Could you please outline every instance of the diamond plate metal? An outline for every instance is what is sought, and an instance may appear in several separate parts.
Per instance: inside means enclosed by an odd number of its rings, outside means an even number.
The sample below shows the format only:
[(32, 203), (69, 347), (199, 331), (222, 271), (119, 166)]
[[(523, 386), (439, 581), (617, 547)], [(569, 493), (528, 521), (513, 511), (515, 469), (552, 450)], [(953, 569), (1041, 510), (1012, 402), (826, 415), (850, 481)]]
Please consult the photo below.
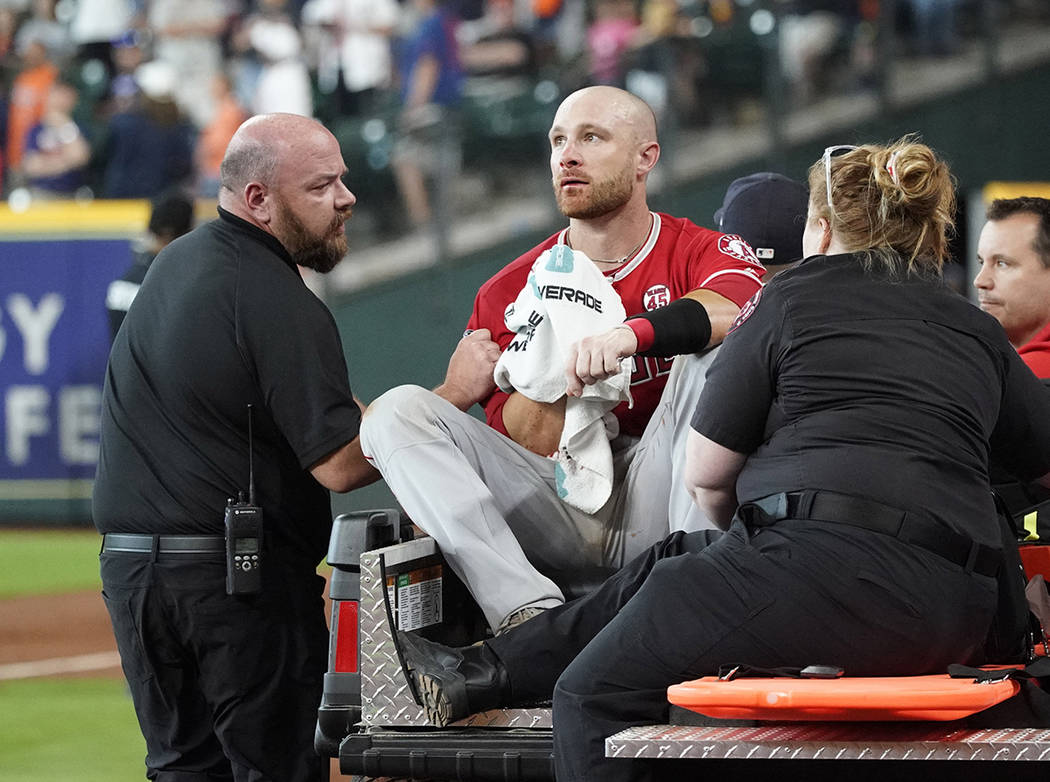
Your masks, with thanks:
[(606, 757), (684, 759), (816, 759), (1014, 761), (1050, 761), (1050, 729), (956, 729), (912, 723), (865, 725), (864, 724), (796, 725), (773, 724), (761, 727), (691, 727), (662, 725), (630, 728), (606, 739)]
[[(370, 727), (414, 726), (430, 725), (416, 700), (400, 666), (386, 609), (383, 563), (408, 563), (437, 553), (436, 544), (428, 537), (365, 553), (361, 557), (359, 624), (360, 660), (363, 722)], [(498, 709), (473, 715), (454, 724), (458, 726), (489, 728), (549, 728), (551, 724), (550, 708)]]

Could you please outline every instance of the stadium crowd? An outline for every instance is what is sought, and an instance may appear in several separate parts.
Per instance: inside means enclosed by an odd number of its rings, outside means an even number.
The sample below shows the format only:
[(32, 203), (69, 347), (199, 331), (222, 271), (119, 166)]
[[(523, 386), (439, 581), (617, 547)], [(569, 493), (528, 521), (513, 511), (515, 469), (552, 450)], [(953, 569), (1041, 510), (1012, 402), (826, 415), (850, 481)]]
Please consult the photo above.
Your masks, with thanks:
[[(487, 150), (503, 135), (517, 140), (531, 133), (541, 141), (558, 97), (591, 83), (628, 87), (683, 128), (747, 121), (761, 97), (764, 66), (760, 37), (770, 29), (769, 7), (776, 12), (781, 67), (793, 102), (802, 104), (828, 91), (870, 87), (880, 3), (870, 1), (780, 0), (772, 5), (743, 0), (165, 0), (0, 0), (0, 191), (5, 197), (17, 190), (38, 198), (150, 198), (175, 186), (203, 198), (217, 195), (217, 164), (234, 129), (249, 115), (278, 111), (313, 116), (334, 127), (344, 150), (362, 135), (339, 131), (380, 116), (391, 130), (388, 147), (363, 149), (369, 168), (386, 172), (400, 193), (406, 224), (417, 225), (431, 219), (425, 182), (439, 173), (438, 165)], [(980, 3), (968, 0), (931, 3), (897, 2), (896, 25), (911, 54), (946, 55), (977, 28)], [(1024, 0), (1003, 0), (1003, 12), (1041, 13)], [(352, 149), (347, 155), (353, 181), (361, 174)], [(531, 146), (521, 159), (533, 160)]]

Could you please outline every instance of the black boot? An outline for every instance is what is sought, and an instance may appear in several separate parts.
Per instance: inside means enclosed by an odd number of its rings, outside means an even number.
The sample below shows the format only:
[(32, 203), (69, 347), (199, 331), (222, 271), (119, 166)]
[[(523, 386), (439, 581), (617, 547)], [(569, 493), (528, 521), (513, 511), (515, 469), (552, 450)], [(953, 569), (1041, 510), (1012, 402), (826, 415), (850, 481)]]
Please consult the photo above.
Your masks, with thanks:
[(504, 667), (496, 655), (484, 644), (462, 648), (451, 648), (425, 639), (414, 634), (398, 631), (398, 642), (406, 671), (429, 721), (440, 727), (475, 713), (505, 705), (510, 693), (509, 681)]

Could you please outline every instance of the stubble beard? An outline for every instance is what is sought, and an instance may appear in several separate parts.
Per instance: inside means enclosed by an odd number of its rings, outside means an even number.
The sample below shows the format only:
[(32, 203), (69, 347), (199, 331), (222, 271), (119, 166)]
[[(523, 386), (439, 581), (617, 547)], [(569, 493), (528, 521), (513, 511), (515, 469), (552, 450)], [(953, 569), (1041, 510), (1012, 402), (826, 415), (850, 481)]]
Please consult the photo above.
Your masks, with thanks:
[(617, 209), (627, 203), (632, 195), (634, 182), (631, 170), (625, 170), (619, 174), (601, 181), (590, 183), (590, 196), (584, 199), (577, 197), (566, 195), (559, 185), (557, 179), (553, 180), (553, 187), (558, 207), (564, 216), (574, 219), (591, 219), (601, 217)]

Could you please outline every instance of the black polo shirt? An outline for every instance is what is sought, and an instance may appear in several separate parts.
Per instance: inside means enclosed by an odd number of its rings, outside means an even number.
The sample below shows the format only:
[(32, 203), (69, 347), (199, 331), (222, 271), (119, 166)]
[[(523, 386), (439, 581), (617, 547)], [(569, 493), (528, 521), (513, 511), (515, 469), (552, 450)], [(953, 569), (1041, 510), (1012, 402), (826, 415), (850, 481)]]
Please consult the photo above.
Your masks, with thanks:
[(276, 550), (317, 562), (324, 556), (331, 528), (329, 492), (308, 473), (309, 466), (357, 436), (361, 414), (352, 397), (340, 336), (330, 311), (305, 285), (292, 259), (274, 237), (220, 209), (220, 217), (168, 245), (152, 264), (111, 352), (102, 399), (101, 446), (93, 499), (93, 516), (98, 531), (176, 534), (222, 534), (225, 502), (248, 488), (248, 404), (252, 404), (256, 501), (263, 509), (267, 533)]
[(1032, 479), (1050, 471), (1050, 402), (1038, 381), (1017, 356), (997, 322), (938, 281), (915, 278), (893, 279), (880, 270), (865, 271), (858, 257), (817, 255), (775, 277), (727, 338), (711, 368), (691, 426), (718, 444), (749, 456), (736, 485), (741, 503), (785, 490), (824, 489), (861, 496), (907, 510), (923, 512), (982, 543), (1000, 546), (987, 469), (990, 452), (1018, 473)]

